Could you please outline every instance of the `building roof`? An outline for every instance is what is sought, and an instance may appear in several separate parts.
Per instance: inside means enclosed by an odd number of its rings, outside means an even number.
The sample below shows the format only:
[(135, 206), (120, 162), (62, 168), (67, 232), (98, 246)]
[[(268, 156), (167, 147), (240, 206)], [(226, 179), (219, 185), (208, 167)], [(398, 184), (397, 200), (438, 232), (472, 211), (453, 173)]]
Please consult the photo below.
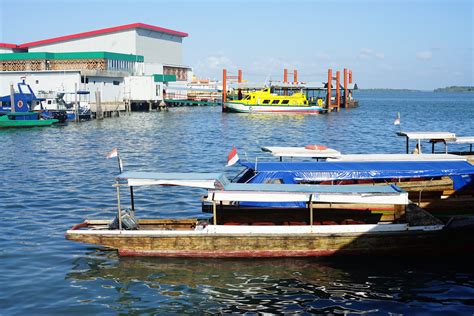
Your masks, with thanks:
[(0, 47), (5, 48), (17, 48), (18, 46), (16, 44), (4, 43), (0, 43)]
[(63, 36), (32, 42), (21, 44), (17, 46), (12, 44), (6, 44), (9, 45), (13, 45), (12, 48), (25, 48), (44, 45), (54, 43), (83, 38), (105, 34), (138, 28), (155, 31), (163, 33), (180, 37), (186, 37), (189, 35), (186, 33), (177, 31), (160, 27), (142, 23), (134, 23), (130, 24), (118, 26), (96, 30), (74, 34)]

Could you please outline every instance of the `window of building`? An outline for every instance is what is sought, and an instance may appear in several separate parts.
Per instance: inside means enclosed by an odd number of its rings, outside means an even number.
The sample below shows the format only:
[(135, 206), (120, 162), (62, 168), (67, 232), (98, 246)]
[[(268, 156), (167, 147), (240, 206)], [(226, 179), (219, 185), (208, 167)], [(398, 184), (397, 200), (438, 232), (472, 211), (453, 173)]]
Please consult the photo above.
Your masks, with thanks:
[(118, 81), (114, 80), (113, 83), (113, 85), (118, 85), (121, 83)]
[(39, 80), (36, 80), (35, 83), (38, 84), (39, 84)]
[(156, 96), (160, 96), (160, 94), (161, 90), (159, 85), (156, 85)]

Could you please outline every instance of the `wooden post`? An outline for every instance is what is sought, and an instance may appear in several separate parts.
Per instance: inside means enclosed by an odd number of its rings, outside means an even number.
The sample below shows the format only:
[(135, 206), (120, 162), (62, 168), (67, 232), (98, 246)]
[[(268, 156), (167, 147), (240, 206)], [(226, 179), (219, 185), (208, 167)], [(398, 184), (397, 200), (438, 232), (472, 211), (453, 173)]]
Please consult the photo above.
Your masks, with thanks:
[(120, 186), (117, 182), (116, 184), (117, 198), (117, 208), (118, 214), (119, 230), (122, 230), (122, 226), (121, 211), (120, 194)]
[(348, 83), (347, 72), (347, 68), (344, 68), (343, 81), (344, 79), (344, 107), (347, 108), (348, 106)]
[(336, 71), (336, 101), (337, 109), (339, 112), (340, 108), (340, 71)]
[(77, 83), (75, 83), (75, 95), (74, 110), (75, 118), (75, 122), (79, 122), (78, 100), (77, 87)]
[(293, 72), (294, 76), (294, 84), (297, 84), (298, 82), (298, 74), (297, 70), (294, 70), (294, 74)]
[(95, 93), (96, 103), (96, 119), (103, 119), (103, 113), (101, 103), (101, 97), (100, 92), (98, 89)]
[(313, 226), (313, 221), (314, 223), (313, 217), (314, 219), (313, 212), (313, 205), (312, 201), (313, 199), (313, 195), (311, 194), (309, 202), (310, 216), (310, 225)]
[(288, 83), (288, 69), (285, 68), (284, 71), (284, 79), (283, 81), (284, 83)]
[(327, 86), (327, 90), (326, 105), (329, 111), (331, 111), (331, 98), (332, 90), (331, 92), (332, 78), (332, 69), (328, 69), (328, 75)]
[(238, 72), (238, 83), (242, 83), (243, 80), (242, 77), (243, 79), (242, 74), (242, 70), (239, 69)]
[(15, 100), (14, 95), (15, 91), (14, 90), (13, 83), (11, 83), (10, 86), (10, 96), (11, 112), (14, 113), (15, 111)]
[(217, 208), (216, 203), (213, 199), (212, 203), (213, 213), (213, 225), (217, 225)]

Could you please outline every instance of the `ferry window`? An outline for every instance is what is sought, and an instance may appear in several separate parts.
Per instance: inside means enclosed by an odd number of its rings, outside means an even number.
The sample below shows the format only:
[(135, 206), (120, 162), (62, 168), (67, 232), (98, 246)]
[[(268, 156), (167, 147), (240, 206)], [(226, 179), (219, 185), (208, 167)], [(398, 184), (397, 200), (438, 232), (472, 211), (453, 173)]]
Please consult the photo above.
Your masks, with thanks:
[(289, 102), (289, 100), (282, 100), (281, 104), (288, 104)]
[(274, 100), (273, 99), (272, 104), (278, 104), (279, 102), (279, 100)]
[(265, 104), (269, 104), (270, 100), (263, 100), (263, 102), (261, 103)]
[(115, 81), (114, 79), (113, 84), (114, 85), (119, 85), (120, 82), (119, 81)]

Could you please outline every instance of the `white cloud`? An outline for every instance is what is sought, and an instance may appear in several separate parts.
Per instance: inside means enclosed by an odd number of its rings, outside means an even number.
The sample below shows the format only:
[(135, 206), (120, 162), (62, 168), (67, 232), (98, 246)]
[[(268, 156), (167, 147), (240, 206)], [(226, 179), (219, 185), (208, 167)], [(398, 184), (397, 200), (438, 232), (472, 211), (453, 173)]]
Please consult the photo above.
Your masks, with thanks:
[(432, 52), (430, 51), (421, 51), (416, 54), (416, 57), (421, 60), (430, 60), (432, 57)]
[(382, 60), (386, 57), (385, 56), (383, 53), (378, 52), (376, 53), (375, 54), (375, 58)]
[(380, 52), (377, 52), (371, 49), (367, 48), (362, 48), (359, 53), (358, 58), (360, 59), (367, 60), (375, 58), (378, 59), (383, 60), (385, 57), (384, 53)]

